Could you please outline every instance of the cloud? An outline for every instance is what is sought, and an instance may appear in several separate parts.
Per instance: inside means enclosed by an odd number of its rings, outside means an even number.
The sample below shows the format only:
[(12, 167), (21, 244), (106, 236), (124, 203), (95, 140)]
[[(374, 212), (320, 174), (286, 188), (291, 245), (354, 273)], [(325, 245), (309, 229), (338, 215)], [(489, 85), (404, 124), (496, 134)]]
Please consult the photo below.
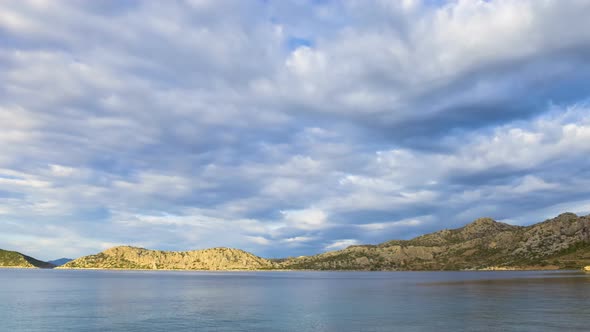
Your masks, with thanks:
[(321, 228), (326, 227), (327, 223), (327, 216), (325, 212), (321, 210), (310, 208), (312, 209), (294, 210), (289, 210), (281, 211), (281, 213), (285, 222), (293, 227), (305, 230), (312, 230)]
[(285, 238), (283, 241), (283, 242), (291, 244), (298, 244), (315, 240), (315, 238), (311, 237), (301, 236), (297, 236), (295, 237), (289, 238)]
[(0, 247), (9, 246), (46, 259), (92, 253), (112, 244), (133, 244), (162, 249), (183, 250), (217, 246), (240, 247), (268, 257), (297, 256), (357, 243), (374, 243), (456, 226), (485, 215), (522, 224), (538, 221), (564, 209), (584, 211), (590, 196), (589, 146), (590, 44), (587, 1), (522, 0), (260, 2), (222, 1), (129, 2), (7, 1), (0, 3), (0, 76), (0, 232)]
[(352, 245), (356, 245), (360, 243), (357, 240), (353, 239), (344, 239), (340, 240), (337, 240), (326, 246), (325, 247), (326, 250), (337, 250), (345, 248)]
[(418, 226), (423, 224), (423, 221), (420, 219), (409, 219), (407, 220), (403, 220), (387, 222), (372, 223), (362, 224), (358, 226), (363, 230), (374, 231), (380, 231), (384, 230), (388, 228), (405, 227)]
[(261, 236), (248, 236), (247, 238), (251, 241), (256, 244), (263, 245), (267, 245), (271, 243), (271, 241)]

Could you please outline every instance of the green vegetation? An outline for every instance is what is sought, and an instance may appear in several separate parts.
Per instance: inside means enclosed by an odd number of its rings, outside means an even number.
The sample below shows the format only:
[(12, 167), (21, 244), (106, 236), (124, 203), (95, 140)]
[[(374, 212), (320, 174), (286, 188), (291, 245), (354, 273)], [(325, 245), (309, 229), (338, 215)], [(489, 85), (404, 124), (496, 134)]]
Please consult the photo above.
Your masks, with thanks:
[(33, 268), (53, 268), (53, 265), (22, 254), (18, 252), (13, 251), (9, 251), (0, 249), (0, 267), (10, 267)]

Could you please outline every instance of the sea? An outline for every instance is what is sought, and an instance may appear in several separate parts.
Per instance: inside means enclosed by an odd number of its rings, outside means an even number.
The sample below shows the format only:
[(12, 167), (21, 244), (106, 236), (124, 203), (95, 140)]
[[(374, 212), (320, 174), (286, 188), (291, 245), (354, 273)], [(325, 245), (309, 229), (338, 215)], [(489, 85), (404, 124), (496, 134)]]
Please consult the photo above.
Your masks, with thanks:
[(167, 331), (441, 331), (590, 331), (590, 274), (576, 271), (388, 272), (230, 272), (78, 270), (0, 269), (0, 331), (98, 331)]

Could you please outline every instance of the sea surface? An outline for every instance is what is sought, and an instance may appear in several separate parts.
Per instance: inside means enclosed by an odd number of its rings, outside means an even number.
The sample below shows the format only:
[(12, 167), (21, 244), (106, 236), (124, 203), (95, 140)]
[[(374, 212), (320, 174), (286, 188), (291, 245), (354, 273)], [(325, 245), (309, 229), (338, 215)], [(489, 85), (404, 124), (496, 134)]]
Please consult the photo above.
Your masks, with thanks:
[(0, 269), (0, 331), (168, 331), (472, 331), (590, 331), (590, 275), (582, 272), (346, 272), (199, 272)]

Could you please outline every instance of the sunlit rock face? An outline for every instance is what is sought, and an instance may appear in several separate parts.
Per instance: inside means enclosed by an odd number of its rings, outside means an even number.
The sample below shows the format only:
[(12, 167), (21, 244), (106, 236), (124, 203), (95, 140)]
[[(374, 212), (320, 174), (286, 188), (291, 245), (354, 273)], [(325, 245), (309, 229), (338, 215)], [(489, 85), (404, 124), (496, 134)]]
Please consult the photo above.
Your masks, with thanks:
[(384, 270), (446, 270), (469, 269), (552, 269), (560, 268), (579, 269), (590, 263), (590, 216), (579, 217), (571, 213), (564, 213), (552, 219), (526, 227), (509, 225), (495, 221), (489, 218), (481, 218), (461, 228), (441, 231), (417, 237), (410, 240), (393, 240), (378, 245), (352, 246), (342, 250), (329, 252), (314, 256), (293, 258), (280, 263), (283, 268)]
[(200, 270), (243, 270), (266, 269), (270, 268), (274, 265), (268, 260), (256, 256), (243, 250), (226, 248), (214, 248), (202, 250), (179, 252), (151, 250), (141, 248), (126, 246), (122, 246), (109, 249), (95, 255), (86, 256), (79, 258), (64, 265), (59, 268), (91, 268), (114, 269), (150, 269), (157, 270), (161, 269)]

